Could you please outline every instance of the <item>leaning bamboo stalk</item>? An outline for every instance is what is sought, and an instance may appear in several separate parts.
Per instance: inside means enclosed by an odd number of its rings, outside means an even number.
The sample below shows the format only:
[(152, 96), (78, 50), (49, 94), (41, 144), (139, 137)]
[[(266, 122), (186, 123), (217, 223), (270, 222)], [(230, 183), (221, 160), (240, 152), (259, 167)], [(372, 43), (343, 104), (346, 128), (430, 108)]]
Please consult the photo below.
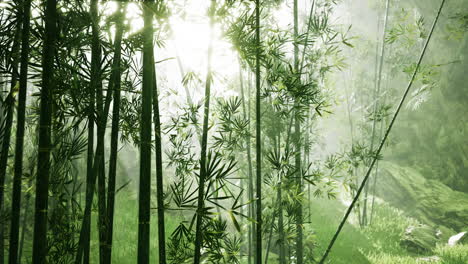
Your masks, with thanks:
[(432, 25), (430, 32), (422, 50), (415, 68), (413, 73), (403, 95), (393, 116), (388, 127), (387, 128), (374, 157), (360, 186), (357, 192), (355, 197), (348, 208), (338, 228), (328, 246), (324, 254), (319, 263), (323, 264), (327, 258), (332, 248), (342, 229), (360, 196), (365, 186), (375, 164), (379, 156), (395, 122), (401, 109), (412, 86), (416, 77), (430, 41), (446, 0), (442, 0), (436, 16)]

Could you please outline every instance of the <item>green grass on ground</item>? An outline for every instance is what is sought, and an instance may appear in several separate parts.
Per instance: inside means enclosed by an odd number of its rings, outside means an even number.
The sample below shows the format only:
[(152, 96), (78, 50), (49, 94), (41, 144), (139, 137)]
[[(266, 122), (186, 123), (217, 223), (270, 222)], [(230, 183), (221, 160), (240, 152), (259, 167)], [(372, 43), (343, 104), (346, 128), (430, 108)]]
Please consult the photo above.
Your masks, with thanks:
[[(453, 247), (446, 246), (446, 241), (441, 241), (437, 248), (431, 253), (424, 255), (417, 255), (410, 253), (399, 244), (401, 238), (407, 226), (418, 224), (416, 220), (405, 216), (402, 212), (384, 203), (377, 204), (372, 225), (363, 229), (348, 222), (343, 229), (332, 250), (328, 259), (331, 264), (363, 264), (367, 263), (376, 264), (408, 264), (427, 263), (450, 264), (468, 264), (468, 245), (461, 245)], [(316, 246), (313, 250), (315, 258), (318, 259), (322, 256), (328, 244), (337, 228), (346, 208), (336, 200), (315, 200), (311, 205), (311, 219), (310, 224), (306, 224), (305, 228), (306, 232), (313, 232), (315, 240)], [(439, 260), (435, 262), (421, 262), (421, 258), (433, 257), (438, 256)]]
[[(337, 264), (415, 264), (422, 263), (419, 258), (438, 256), (438, 261), (428, 263), (449, 264), (468, 264), (468, 245), (449, 247), (441, 243), (433, 252), (426, 255), (415, 255), (408, 252), (399, 245), (399, 241), (406, 227), (418, 223), (414, 219), (404, 216), (402, 212), (388, 205), (379, 203), (376, 208), (372, 225), (362, 229), (353, 224), (347, 223), (329, 255), (328, 263)], [(311, 203), (309, 219), (309, 207), (304, 208), (306, 215), (304, 228), (305, 232), (305, 251), (312, 251), (315, 261), (319, 260), (337, 228), (346, 208), (339, 202), (335, 200), (318, 199)], [(114, 228), (114, 241), (112, 255), (113, 263), (125, 264), (135, 263), (137, 256), (137, 241), (138, 203), (136, 195), (122, 192), (117, 195)], [(151, 226), (150, 259), (151, 263), (157, 263), (158, 259), (157, 217), (154, 211), (151, 218)], [(99, 252), (97, 226), (97, 212), (93, 212), (93, 219), (91, 249), (92, 263), (98, 263)], [(166, 214), (166, 234), (168, 238), (180, 221), (176, 217)], [(270, 252), (268, 264), (276, 264), (278, 256), (274, 252)], [(314, 260), (308, 259), (306, 263), (315, 263)], [(245, 258), (241, 262), (247, 262)]]
[[(114, 221), (113, 243), (112, 254), (112, 263), (127, 264), (135, 264), (137, 259), (138, 233), (138, 201), (135, 194), (125, 192), (117, 193), (116, 201)], [(158, 239), (157, 232), (158, 220), (156, 210), (152, 210), (150, 228), (150, 263), (157, 263), (158, 259)], [(93, 211), (92, 233), (91, 236), (91, 263), (99, 263), (99, 245), (97, 225), (97, 220), (98, 216), (97, 211)], [(170, 214), (166, 213), (165, 223), (166, 237), (169, 237), (179, 222), (174, 218)]]

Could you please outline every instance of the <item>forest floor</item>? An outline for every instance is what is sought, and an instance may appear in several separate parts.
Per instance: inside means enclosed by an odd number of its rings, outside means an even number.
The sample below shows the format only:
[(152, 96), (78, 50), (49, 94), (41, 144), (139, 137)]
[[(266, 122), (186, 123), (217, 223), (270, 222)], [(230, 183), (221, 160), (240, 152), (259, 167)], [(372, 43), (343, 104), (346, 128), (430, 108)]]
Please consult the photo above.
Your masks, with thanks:
[[(114, 228), (112, 256), (112, 263), (127, 264), (134, 264), (137, 258), (138, 232), (138, 202), (136, 194), (129, 192), (121, 192), (116, 195), (116, 203), (114, 221)], [(150, 263), (157, 263), (158, 259), (158, 242), (157, 233), (158, 221), (155, 209), (151, 217), (150, 229), (151, 234), (150, 249)], [(91, 263), (99, 263), (99, 244), (97, 228), (97, 220), (98, 214), (96, 209), (93, 213), (93, 222), (91, 244)], [(166, 217), (165, 227), (166, 233), (166, 237), (169, 237), (177, 226), (179, 222), (175, 217)]]
[[(429, 263), (452, 264), (468, 264), (468, 245), (452, 247), (448, 247), (442, 243), (432, 252), (421, 255), (412, 254), (400, 246), (400, 239), (407, 227), (418, 223), (416, 220), (405, 216), (403, 212), (379, 201), (376, 208), (371, 225), (362, 229), (352, 222), (345, 226), (330, 255), (329, 263), (336, 264), (408, 264)], [(305, 208), (306, 217), (305, 230), (306, 250), (312, 250), (316, 262), (323, 253), (338, 225), (346, 207), (337, 200), (314, 199), (310, 207)], [(137, 222), (138, 208), (137, 200), (134, 194), (121, 192), (117, 196), (114, 229), (114, 244), (112, 253), (113, 263), (129, 264), (135, 262), (137, 249)], [(155, 263), (158, 259), (157, 252), (157, 217), (154, 213), (151, 219), (151, 262)], [(93, 226), (91, 250), (92, 263), (98, 263), (99, 249), (97, 229)], [(166, 234), (168, 238), (179, 222), (176, 216), (170, 214), (166, 219)], [(268, 264), (276, 264), (277, 255), (270, 251)], [(436, 256), (440, 258), (437, 262), (424, 262), (421, 258)], [(93, 212), (93, 220), (97, 221), (97, 212)], [(313, 259), (306, 263), (315, 263)], [(246, 259), (241, 261), (246, 263)]]
[[(337, 240), (329, 256), (330, 263), (337, 264), (364, 264), (368, 263), (377, 264), (406, 264), (429, 263), (458, 264), (464, 264), (468, 263), (468, 245), (450, 247), (446, 245), (446, 241), (440, 241), (440, 243), (434, 251), (421, 254), (410, 253), (400, 245), (400, 241), (407, 227), (419, 224), (415, 219), (405, 216), (403, 212), (383, 202), (378, 202), (375, 207), (375, 211), (373, 215), (372, 223), (364, 228), (359, 228), (357, 221), (352, 221), (345, 226), (340, 236)], [(337, 228), (346, 208), (336, 200), (330, 200), (320, 199), (311, 204), (311, 222), (308, 228), (310, 233), (314, 234), (316, 248), (314, 251), (314, 256), (321, 256)], [(423, 260), (437, 255), (438, 261), (428, 262)]]

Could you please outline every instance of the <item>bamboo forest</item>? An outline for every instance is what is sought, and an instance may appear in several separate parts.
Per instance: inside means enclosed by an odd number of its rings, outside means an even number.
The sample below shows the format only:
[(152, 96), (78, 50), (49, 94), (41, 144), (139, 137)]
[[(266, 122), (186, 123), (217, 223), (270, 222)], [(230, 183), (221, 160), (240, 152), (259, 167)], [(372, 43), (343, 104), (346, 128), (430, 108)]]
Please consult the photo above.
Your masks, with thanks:
[(425, 264), (468, 264), (468, 0), (0, 0), (0, 263), (119, 264)]

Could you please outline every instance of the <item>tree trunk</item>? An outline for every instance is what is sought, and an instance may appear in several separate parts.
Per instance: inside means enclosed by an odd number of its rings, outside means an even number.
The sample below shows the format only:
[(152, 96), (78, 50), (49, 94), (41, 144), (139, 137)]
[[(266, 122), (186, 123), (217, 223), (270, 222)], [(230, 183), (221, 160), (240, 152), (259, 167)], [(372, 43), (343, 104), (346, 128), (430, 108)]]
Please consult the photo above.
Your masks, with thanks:
[(279, 250), (279, 264), (286, 264), (285, 247), (285, 239), (284, 228), (283, 213), (282, 198), (282, 193), (281, 186), (278, 186), (277, 197), (278, 195), (278, 220)]
[[(105, 174), (105, 135), (107, 122), (98, 122), (97, 125), (98, 133), (96, 153), (96, 156), (99, 156), (97, 174), (97, 187), (98, 209), (98, 226), (99, 248), (99, 255), (100, 263), (104, 263), (106, 248), (106, 236), (107, 232), (106, 221), (106, 197)], [(98, 47), (99, 61), (92, 62), (92, 67), (95, 67), (96, 106), (99, 119), (104, 119), (104, 115), (106, 115), (105, 120), (107, 120), (108, 111), (104, 111), (103, 92), (100, 63), (101, 59), (101, 46), (99, 36), (100, 31), (99, 24), (98, 5), (99, 0), (92, 0), (96, 1), (95, 6), (92, 10), (92, 24), (93, 28), (92, 43), (92, 47)], [(111, 98), (113, 88), (109, 86), (105, 97)], [(114, 60), (112, 66), (115, 66), (115, 60)], [(95, 167), (98, 163), (94, 163)]]
[[(24, 247), (25, 235), (27, 231), (28, 225), (29, 214), (30, 210), (30, 206), (31, 194), (27, 193), (25, 199), (26, 197), (23, 213), (23, 220), (22, 225), (21, 236), (19, 244), (18, 255), (18, 262), (21, 263), (23, 250)], [(29, 189), (32, 185), (32, 179), (31, 178), (28, 185)]]
[[(385, 52), (385, 41), (386, 31), (388, 20), (389, 4), (390, 0), (387, 0), (386, 2), (384, 23), (382, 31), (382, 39), (380, 57), (378, 68), (378, 72), (377, 79), (376, 89), (374, 93), (374, 105), (373, 112), (374, 118), (372, 126), (371, 145), (371, 151), (373, 151), (377, 128), (376, 127), (376, 117), (378, 109), (379, 104), (379, 100), (378, 98), (380, 93), (381, 87), (382, 74)], [(367, 225), (368, 220), (367, 219), (367, 207), (368, 191), (369, 185), (366, 185), (364, 202), (363, 221), (363, 225)], [(374, 187), (376, 182), (378, 167), (378, 161), (377, 163), (377, 168), (374, 175)], [(373, 208), (374, 204), (374, 200), (372, 200), (371, 207), (371, 215)]]
[(51, 114), (52, 96), (54, 88), (54, 73), (53, 69), (57, 31), (56, 27), (57, 21), (57, 0), (47, 0), (45, 3), (45, 27), (42, 66), (42, 85), (40, 97), (40, 116), (39, 135), (38, 158), (38, 164), (36, 184), (35, 218), (34, 226), (33, 249), (33, 263), (41, 264), (46, 263), (47, 249), (47, 217), (48, 201), (49, 179), (50, 163), (51, 141), (50, 131), (51, 129)]
[(262, 168), (261, 151), (261, 90), (260, 79), (261, 75), (260, 70), (260, 54), (261, 50), (260, 43), (260, 0), (255, 0), (255, 22), (256, 40), (255, 63), (256, 87), (256, 166), (257, 164), (256, 173), (256, 241), (256, 258), (255, 264), (262, 264), (262, 195), (261, 189), (262, 181), (261, 166)]
[(142, 108), (140, 134), (140, 173), (139, 196), (139, 214), (138, 237), (138, 263), (146, 264), (149, 263), (150, 235), (150, 206), (151, 184), (151, 124), (152, 100), (153, 78), (153, 59), (152, 55), (153, 51), (153, 28), (152, 23), (153, 19), (152, 12), (149, 5), (153, 4), (152, 0), (147, 0), (143, 2), (144, 29), (143, 34), (143, 71), (142, 94)]
[(107, 201), (106, 224), (107, 228), (106, 233), (106, 248), (104, 256), (104, 263), (111, 264), (113, 235), (113, 228), (115, 197), (116, 173), (118, 148), (120, 112), (121, 82), (121, 44), (123, 32), (123, 17), (122, 10), (123, 7), (118, 3), (117, 11), (119, 17), (116, 24), (116, 35), (114, 45), (114, 53), (115, 51), (114, 64), (112, 70), (114, 72), (115, 82), (113, 89), (113, 107), (112, 118), (111, 139), (110, 148), (109, 169)]
[[(253, 199), (254, 201), (253, 178), (252, 158), (251, 151), (251, 138), (250, 134), (246, 138), (246, 149), (248, 168), (248, 196), (249, 200), (248, 215), (249, 218), (253, 218), (254, 212), (254, 206)], [(249, 76), (248, 81), (248, 94), (249, 98), (245, 97), (242, 73), (242, 69), (240, 72), (240, 78), (241, 86), (240, 84), (243, 112), (244, 118), (248, 120), (248, 124), (247, 129), (250, 133), (250, 121), (251, 121), (250, 114), (251, 109), (250, 104), (250, 87), (251, 85)], [(249, 223), (248, 232), (248, 263), (251, 264), (252, 258), (254, 252), (252, 234), (255, 233), (255, 224), (253, 223)], [(246, 108), (245, 102), (248, 99)]]
[(164, 194), (163, 175), (162, 152), (161, 124), (160, 117), (158, 94), (158, 87), (156, 77), (156, 73), (154, 55), (154, 51), (152, 51), (152, 55), (153, 59), (152, 61), (153, 69), (153, 87), (154, 85), (153, 94), (153, 119), (155, 134), (155, 154), (156, 174), (157, 196), (157, 203), (158, 225), (158, 236), (159, 258), (159, 264), (166, 264), (165, 232), (164, 202)]
[[(301, 152), (301, 141), (300, 122), (296, 116), (295, 125), (295, 142), (296, 146), (295, 161), (297, 188), (299, 189), (299, 193), (302, 193), (303, 189), (302, 178)], [(299, 201), (297, 206), (296, 225), (296, 230), (297, 234), (296, 239), (296, 250), (297, 264), (303, 264), (303, 213), (302, 202)]]
[[(286, 264), (285, 245), (286, 240), (284, 230), (283, 210), (282, 191), (282, 175), (280, 171), (279, 174), (279, 180), (277, 193), (278, 213), (278, 229), (279, 243), (278, 241), (279, 247), (279, 264)], [(278, 136), (277, 144), (278, 152), (279, 154), (281, 150), (281, 135), (279, 131)]]
[(205, 92), (204, 113), (201, 145), (200, 168), (200, 172), (198, 192), (197, 206), (195, 246), (194, 259), (194, 264), (199, 264), (201, 256), (201, 249), (203, 245), (202, 236), (203, 211), (204, 209), (204, 193), (206, 173), (206, 167), (208, 135), (208, 125), (210, 105), (210, 97), (212, 78), (211, 68), (212, 46), (212, 38), (214, 23), (215, 8), (216, 6), (216, 0), (211, 0), (211, 4), (209, 12), (210, 20), (210, 37), (208, 51), (208, 63), (206, 79)]
[[(89, 89), (90, 102), (88, 112), (89, 110), (88, 119), (88, 135), (87, 164), (86, 187), (86, 197), (88, 197), (94, 193), (93, 172), (93, 168), (96, 164), (93, 162), (94, 156), (94, 135), (96, 118), (95, 117), (96, 106), (95, 103), (97, 86), (99, 71), (99, 65), (101, 57), (100, 52), (100, 47), (99, 34), (97, 24), (98, 15), (97, 12), (98, 0), (91, 0), (90, 7), (91, 24), (92, 28), (91, 59), (91, 79)], [(83, 263), (89, 263), (90, 253), (90, 243), (91, 221), (91, 215), (86, 214), (86, 207), (85, 210), (82, 228), (85, 231), (83, 245), (82, 249), (84, 253), (83, 258)]]
[(0, 264), (4, 264), (4, 240), (5, 224), (7, 221), (4, 216), (5, 214), (3, 211), (3, 202), (5, 183), (5, 179), (8, 160), (8, 156), (10, 143), (11, 129), (13, 118), (13, 114), (14, 100), (11, 91), (6, 98), (5, 103), (7, 110), (5, 123), (5, 127), (2, 144), (2, 151), (0, 159), (0, 216), (2, 216), (0, 228)]
[[(88, 137), (87, 148), (86, 183), (86, 197), (88, 197), (90, 192), (94, 192), (94, 190), (90, 188), (92, 184), (93, 165), (94, 153), (94, 145), (95, 111), (95, 86), (90, 84), (88, 94), (90, 98), (90, 102), (88, 108), (88, 132), (87, 139)], [(90, 247), (89, 238), (83, 241), (83, 244), (79, 244), (79, 249), (81, 245), (84, 252), (84, 262), (89, 264), (89, 255)], [(88, 220), (86, 226), (82, 225), (81, 230), (90, 230), (90, 220)], [(88, 217), (85, 214), (84, 218)]]
[[(4, 216), (3, 209), (5, 181), (8, 159), (11, 136), (11, 129), (13, 121), (13, 114), (14, 100), (13, 93), (19, 77), (18, 74), (19, 55), (20, 39), (22, 26), (21, 11), (17, 19), (17, 24), (14, 37), (12, 49), (12, 73), (10, 85), (10, 92), (2, 103), (6, 110), (6, 118), (4, 122), (4, 133), (2, 139), (0, 159), (0, 215)], [(5, 224), (0, 225), (0, 264), (4, 264), (4, 234)]]
[(29, 46), (30, 14), (31, 0), (24, 0), (22, 16), (23, 24), (21, 50), (21, 63), (19, 87), (18, 109), (16, 138), (14, 172), (12, 198), (12, 206), (10, 234), (9, 261), (10, 264), (19, 263), (18, 254), (19, 229), (20, 223), (21, 188), (22, 186), (23, 162), (23, 151), (25, 128), (25, 117), (27, 90), (28, 68)]
[[(95, 93), (91, 93), (90, 96), (97, 95), (98, 115), (96, 119), (97, 123), (97, 144), (95, 153), (92, 164), (92, 169), (87, 177), (87, 181), (85, 207), (80, 234), (78, 247), (75, 262), (77, 264), (83, 260), (83, 263), (89, 263), (89, 246), (91, 223), (91, 215), (92, 203), (94, 195), (94, 190), (97, 176), (100, 174), (104, 175), (103, 171), (104, 161), (104, 141), (108, 114), (111, 101), (112, 91), (115, 81), (120, 76), (115, 76), (115, 72), (111, 72), (108, 88), (104, 104), (102, 101), (102, 96), (100, 60), (100, 44), (98, 31), (97, 16), (97, 8), (98, 0), (92, 0), (91, 8), (93, 33), (91, 64), (91, 90)], [(100, 257), (103, 257), (103, 253), (105, 246), (105, 224), (104, 217), (106, 212), (104, 205), (105, 207), (105, 188), (104, 195), (101, 194), (99, 205), (100, 216), (100, 226), (99, 230), (100, 234)], [(101, 179), (101, 190), (105, 180)], [(117, 60), (114, 57), (113, 68)], [(89, 148), (90, 142), (87, 143)], [(88, 166), (90, 162), (88, 159)]]
[[(99, 246), (99, 253), (100, 263), (103, 263), (105, 260), (105, 254), (107, 246), (106, 247), (107, 225), (106, 216), (107, 212), (106, 207), (106, 197), (105, 174), (105, 145), (104, 141), (105, 137), (105, 123), (103, 128), (97, 128), (104, 130), (102, 138), (98, 138), (98, 141), (102, 140), (104, 142), (101, 144), (97, 144), (102, 148), (101, 152), (99, 169), (97, 172), (97, 176), (98, 184), (97, 188), (98, 200), (98, 224)], [(110, 89), (108, 92), (111, 93)]]
[[(84, 215), (83, 218), (78, 247), (77, 253), (75, 261), (76, 264), (81, 263), (83, 255), (85, 256), (83, 260), (84, 263), (89, 263), (89, 245), (90, 233), (91, 215), (92, 203), (94, 195), (94, 190), (96, 183), (97, 175), (101, 172), (103, 164), (102, 160), (104, 156), (104, 143), (105, 125), (107, 122), (107, 114), (109, 111), (110, 104), (110, 100), (111, 92), (106, 95), (106, 101), (104, 109), (104, 114), (101, 113), (97, 120), (100, 124), (98, 126), (97, 142), (96, 151), (93, 162), (93, 167), (89, 183), (89, 187), (87, 186)], [(111, 82), (109, 83), (109, 87), (113, 87), (112, 81), (115, 77), (111, 75)], [(88, 251), (85, 251), (86, 247), (88, 247)], [(88, 258), (85, 257), (88, 255)]]
[[(297, 188), (299, 189), (299, 193), (302, 193), (303, 186), (302, 185), (302, 175), (301, 152), (301, 134), (300, 127), (301, 125), (298, 116), (299, 108), (295, 111), (297, 111), (295, 118), (295, 166), (296, 172)], [(296, 252), (297, 264), (303, 264), (303, 212), (302, 203), (298, 202), (297, 206), (296, 225)], [(294, 0), (293, 17), (294, 15), (294, 39), (296, 40), (298, 37), (298, 1)], [(300, 70), (299, 69), (299, 63), (298, 59), (299, 51), (297, 41), (295, 41), (294, 46), (294, 63), (295, 73), (298, 74)], [(300, 98), (296, 98), (295, 104), (298, 108), (300, 102), (298, 102)], [(298, 77), (300, 81), (300, 73)]]

